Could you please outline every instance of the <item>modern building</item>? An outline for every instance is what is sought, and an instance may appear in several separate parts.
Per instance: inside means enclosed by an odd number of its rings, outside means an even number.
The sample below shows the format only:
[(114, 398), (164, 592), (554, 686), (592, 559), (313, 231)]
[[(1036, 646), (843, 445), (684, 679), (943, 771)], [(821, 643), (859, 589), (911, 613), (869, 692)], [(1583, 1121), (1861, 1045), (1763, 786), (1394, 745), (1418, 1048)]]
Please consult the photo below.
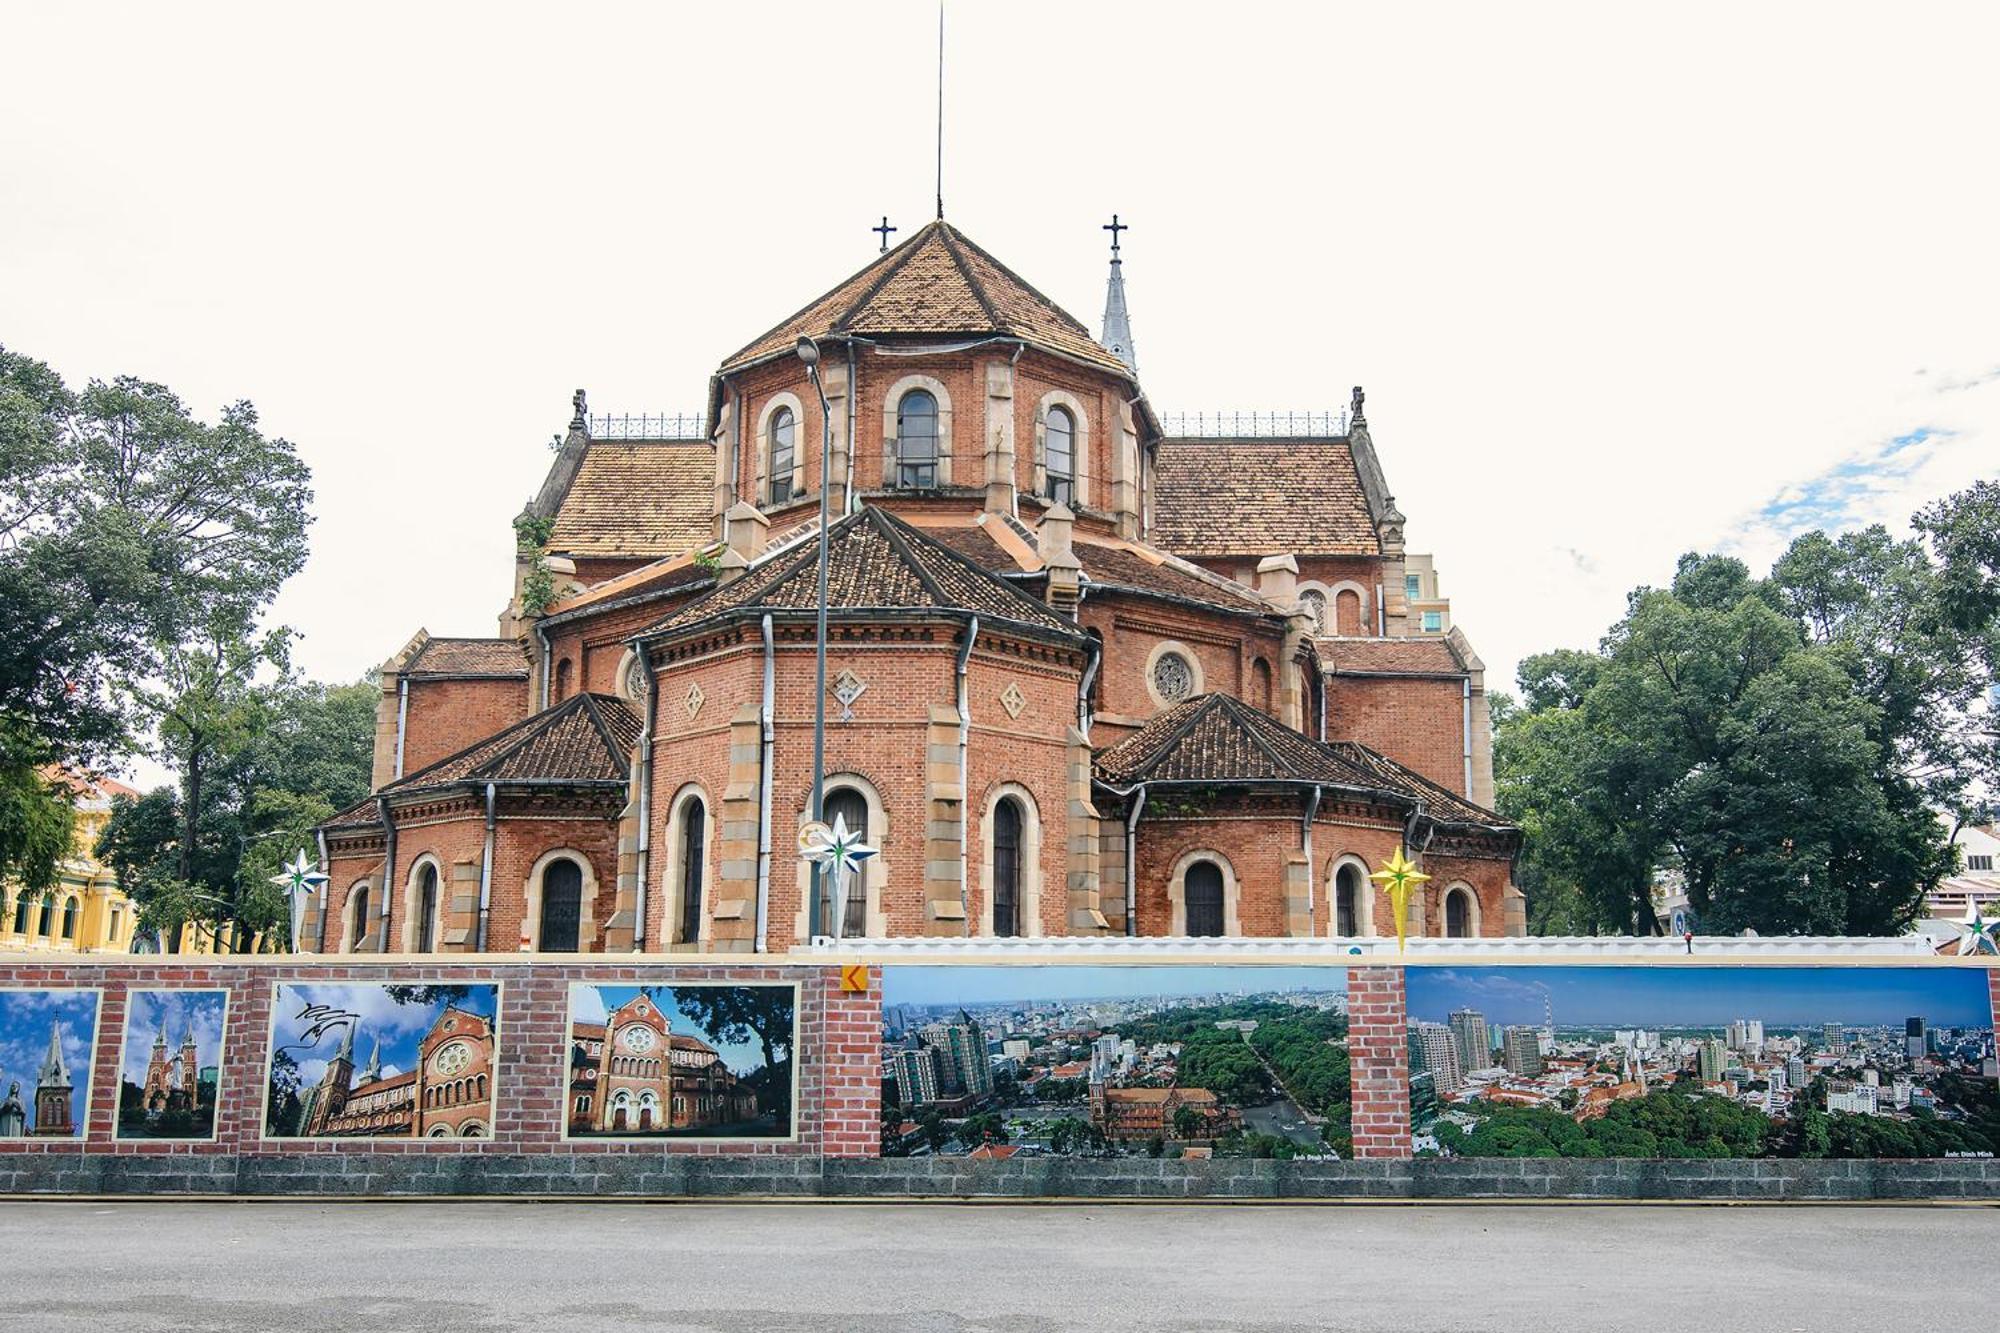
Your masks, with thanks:
[(1503, 1064), (1509, 1072), (1521, 1077), (1531, 1078), (1540, 1076), (1544, 1066), (1539, 1047), (1539, 1031), (1533, 1026), (1511, 1025), (1502, 1028), (1502, 1050)]
[(1429, 1074), (1432, 1088), (1440, 1095), (1447, 1095), (1463, 1089), (1464, 1082), (1457, 1038), (1451, 1027), (1433, 1022), (1416, 1021), (1409, 1024), (1411, 1048), (1413, 1053), (1412, 1075)]
[(1803, 1088), (1806, 1083), (1806, 1067), (1804, 1059), (1800, 1056), (1794, 1055), (1789, 1058), (1786, 1064), (1786, 1073), (1790, 1085), (1795, 1088)]
[(1822, 1041), (1825, 1049), (1834, 1054), (1843, 1054), (1846, 1050), (1846, 1039), (1844, 1029), (1840, 1024), (1824, 1024), (1822, 1030)]
[(1698, 1049), (1697, 1070), (1700, 1080), (1705, 1083), (1721, 1082), (1728, 1066), (1728, 1047), (1723, 1039), (1707, 1038), (1701, 1041)]
[(1912, 1063), (1924, 1059), (1928, 1052), (1927, 1044), (1926, 1021), (1922, 1016), (1912, 1016), (1906, 1019), (1905, 1044), (1905, 1055)]
[(1476, 1010), (1465, 1009), (1452, 1012), (1448, 1019), (1448, 1024), (1456, 1040), (1461, 1071), (1468, 1074), (1476, 1070), (1491, 1068), (1494, 1064), (1489, 1031), (1484, 1015)]
[(919, 1045), (895, 1051), (890, 1065), (900, 1105), (906, 1108), (944, 1100), (937, 1048)]
[(1829, 1081), (1827, 1095), (1827, 1108), (1829, 1112), (1872, 1115), (1877, 1113), (1880, 1088), (1876, 1086), (1844, 1080)]
[(993, 1091), (991, 1060), (984, 1030), (977, 1020), (962, 1009), (954, 1020), (929, 1023), (919, 1030), (920, 1041), (936, 1050), (940, 1085), (945, 1096), (984, 1097)]

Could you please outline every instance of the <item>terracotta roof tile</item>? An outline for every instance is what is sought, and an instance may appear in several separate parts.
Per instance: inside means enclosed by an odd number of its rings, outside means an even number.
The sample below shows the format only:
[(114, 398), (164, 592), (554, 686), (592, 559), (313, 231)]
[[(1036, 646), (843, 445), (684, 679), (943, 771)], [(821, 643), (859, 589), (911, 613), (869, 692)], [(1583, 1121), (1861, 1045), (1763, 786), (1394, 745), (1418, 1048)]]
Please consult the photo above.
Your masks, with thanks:
[(1129, 372), (1117, 356), (1092, 338), (1088, 329), (947, 223), (935, 221), (725, 360), (725, 371), (789, 350), (801, 335), (1007, 335), (1128, 377)]
[(1439, 638), (1369, 639), (1341, 638), (1321, 638), (1315, 643), (1321, 659), (1337, 674), (1462, 675), (1467, 671), (1447, 639)]
[(1380, 554), (1380, 541), (1348, 440), (1247, 440), (1167, 439), (1157, 448), (1157, 495), (1151, 541), (1181, 555)]
[(713, 446), (706, 442), (591, 442), (557, 513), (549, 549), (558, 554), (586, 556), (668, 556), (682, 553), (712, 540), (715, 467)]
[(427, 640), (404, 668), (404, 674), (413, 677), (475, 676), (524, 677), (528, 674), (528, 661), (524, 641), (516, 639), (432, 638)]
[(1072, 545), (1086, 576), (1093, 583), (1159, 594), (1240, 612), (1276, 614), (1275, 609), (1249, 590), (1242, 589), (1217, 576), (1208, 575), (1166, 560), (1154, 560), (1124, 547), (1077, 541)]
[(462, 751), (382, 788), (384, 795), (458, 784), (542, 782), (555, 785), (625, 781), (641, 724), (628, 705), (616, 696), (584, 693), (512, 725)]

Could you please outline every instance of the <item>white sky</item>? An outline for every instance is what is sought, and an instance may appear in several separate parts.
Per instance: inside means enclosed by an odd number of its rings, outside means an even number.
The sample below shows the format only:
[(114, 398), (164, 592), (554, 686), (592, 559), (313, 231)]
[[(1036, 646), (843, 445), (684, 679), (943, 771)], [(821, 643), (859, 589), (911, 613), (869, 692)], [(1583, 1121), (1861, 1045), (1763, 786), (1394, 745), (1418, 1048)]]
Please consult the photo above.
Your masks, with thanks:
[[(2000, 291), (1995, 6), (1684, 5), (1676, 7), (952, 3), (948, 56), (946, 216), (1094, 328), (1101, 313), (1108, 214), (1127, 220), (1127, 274), (1144, 384), (1163, 410), (1339, 408), (1357, 382), (1414, 549), (1433, 551), (1456, 614), (1502, 686), (1524, 653), (1595, 642), (1636, 582), (1664, 580), (1683, 549), (1737, 549), (1761, 568), (1796, 530), (1886, 519), (2000, 468)], [(926, 0), (799, 6), (52, 6), (0, 0), (9, 58), (0, 89), (0, 341), (51, 362), (73, 382), (130, 372), (173, 385), (202, 415), (247, 396), (315, 469), (313, 558), (279, 603), (310, 674), (351, 679), (415, 632), (489, 634), (509, 587), (511, 518), (539, 484), (578, 385), (597, 411), (696, 411), (719, 359), (871, 258), (882, 212), (908, 234), (932, 213), (934, 7)]]

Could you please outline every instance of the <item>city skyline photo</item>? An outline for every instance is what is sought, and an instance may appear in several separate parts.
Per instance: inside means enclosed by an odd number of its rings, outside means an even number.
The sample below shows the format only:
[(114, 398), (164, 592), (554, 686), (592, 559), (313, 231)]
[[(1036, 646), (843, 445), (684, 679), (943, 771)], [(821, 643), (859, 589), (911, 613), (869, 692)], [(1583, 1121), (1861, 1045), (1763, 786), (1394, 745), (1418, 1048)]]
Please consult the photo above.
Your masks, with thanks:
[(1346, 970), (1343, 966), (1215, 965), (1188, 966), (1105, 964), (1081, 968), (1073, 966), (894, 966), (883, 969), (884, 1004), (926, 1007), (1001, 1004), (1014, 1001), (1029, 1003), (1078, 1003), (1239, 992), (1258, 993), (1299, 990), (1346, 993)]

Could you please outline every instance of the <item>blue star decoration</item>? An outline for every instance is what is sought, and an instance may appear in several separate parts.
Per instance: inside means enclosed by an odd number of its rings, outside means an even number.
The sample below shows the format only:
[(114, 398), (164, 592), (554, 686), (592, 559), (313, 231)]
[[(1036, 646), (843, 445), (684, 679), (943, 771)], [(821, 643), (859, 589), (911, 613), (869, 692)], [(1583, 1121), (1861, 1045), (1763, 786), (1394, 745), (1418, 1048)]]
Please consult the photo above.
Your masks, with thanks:
[(867, 859), (876, 855), (878, 849), (863, 843), (859, 832), (847, 829), (843, 815), (837, 814), (831, 826), (817, 825), (810, 829), (802, 851), (806, 860), (825, 869), (830, 877), (834, 901), (833, 923), (837, 933), (845, 917), (848, 876), (860, 871)]
[(279, 873), (270, 877), (269, 882), (286, 889), (290, 910), (294, 953), (297, 949), (297, 932), (305, 898), (311, 892), (329, 882), (329, 876), (319, 872), (315, 863), (309, 859), (307, 851), (301, 847), (291, 865), (282, 867)]
[(1990, 921), (1983, 918), (1977, 900), (1971, 900), (1968, 905), (1964, 920), (1947, 923), (1960, 933), (1957, 952), (1961, 955), (2000, 955), (2000, 917)]

